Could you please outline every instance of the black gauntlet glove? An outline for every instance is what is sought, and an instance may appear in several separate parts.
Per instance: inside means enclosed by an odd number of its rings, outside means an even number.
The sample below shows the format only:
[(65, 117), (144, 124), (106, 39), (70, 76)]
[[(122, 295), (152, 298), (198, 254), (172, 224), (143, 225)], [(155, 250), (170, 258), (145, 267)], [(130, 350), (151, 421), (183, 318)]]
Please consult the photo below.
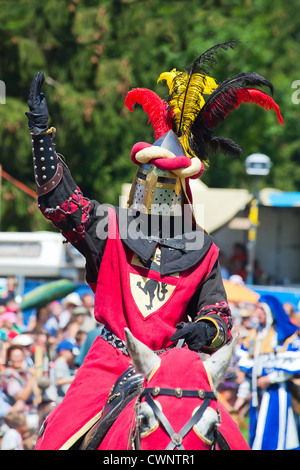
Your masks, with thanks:
[(191, 322), (185, 323), (183, 322), (176, 325), (177, 331), (170, 337), (171, 341), (175, 341), (183, 338), (190, 349), (194, 351), (200, 351), (204, 346), (209, 346), (211, 342), (217, 334), (217, 329), (214, 324), (209, 321), (202, 321), (197, 323)]
[(38, 72), (32, 80), (29, 96), (28, 103), (30, 111), (25, 113), (28, 118), (28, 127), (33, 135), (31, 135), (32, 148), (33, 154), (34, 172), (36, 184), (36, 192), (39, 197), (47, 194), (57, 187), (63, 176), (63, 163), (56, 153), (54, 148), (53, 139), (55, 132), (54, 128), (48, 129), (48, 119), (49, 115), (45, 95), (40, 92), (45, 79), (43, 72)]
[(46, 99), (43, 93), (41, 93), (41, 89), (45, 79), (43, 72), (38, 72), (33, 79), (31, 86), (28, 100), (28, 104), (30, 111), (25, 113), (28, 118), (28, 127), (34, 135), (38, 135), (42, 133), (47, 131), (48, 127), (48, 122), (49, 114)]

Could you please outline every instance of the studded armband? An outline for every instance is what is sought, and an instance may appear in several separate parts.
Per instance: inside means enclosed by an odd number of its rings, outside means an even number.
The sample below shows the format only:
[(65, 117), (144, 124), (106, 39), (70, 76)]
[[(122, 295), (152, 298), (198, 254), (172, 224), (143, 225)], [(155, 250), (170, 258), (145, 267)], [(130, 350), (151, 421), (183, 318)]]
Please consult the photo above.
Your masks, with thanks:
[(47, 194), (58, 185), (62, 178), (63, 174), (63, 165), (56, 153), (54, 148), (52, 136), (54, 128), (52, 128), (45, 134), (31, 135), (32, 141), (33, 161), (37, 195), (40, 196)]
[(202, 308), (197, 316), (194, 320), (196, 322), (205, 321), (212, 322), (216, 329), (216, 334), (212, 340), (210, 345), (204, 347), (202, 352), (212, 353), (214, 352), (227, 343), (231, 336), (232, 321), (230, 309), (226, 302), (220, 302), (213, 305), (206, 306)]

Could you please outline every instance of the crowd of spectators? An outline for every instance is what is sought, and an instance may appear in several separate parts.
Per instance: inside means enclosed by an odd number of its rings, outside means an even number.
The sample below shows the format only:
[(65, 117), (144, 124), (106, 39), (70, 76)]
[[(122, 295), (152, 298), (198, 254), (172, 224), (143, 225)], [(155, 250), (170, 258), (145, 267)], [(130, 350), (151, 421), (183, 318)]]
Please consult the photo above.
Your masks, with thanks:
[[(235, 351), (230, 365), (218, 389), (218, 399), (236, 422), (250, 444), (255, 448), (255, 442), (259, 439), (263, 440), (264, 428), (271, 434), (265, 422), (258, 426), (256, 421), (251, 432), (251, 418), (253, 421), (253, 413), (254, 373), (259, 374), (255, 378), (255, 386), (258, 397), (256, 420), (259, 414), (264, 392), (272, 389), (275, 383), (281, 385), (286, 394), (290, 396), (288, 400), (291, 409), (286, 412), (295, 423), (294, 427), (291, 433), (295, 435), (296, 449), (300, 448), (300, 422), (299, 418), (300, 408), (300, 377), (299, 372), (300, 362), (300, 313), (292, 303), (276, 304), (284, 312), (281, 323), (273, 317), (272, 321), (268, 324), (265, 304), (259, 301), (258, 304), (236, 303), (230, 303), (234, 324), (231, 334), (238, 335)], [(279, 429), (281, 425), (286, 431), (280, 431), (287, 441), (279, 448), (277, 441), (271, 444), (267, 442), (264, 447), (256, 448), (267, 450), (288, 450), (287, 433), (287, 424), (281, 423), (275, 417), (272, 430), (274, 436), (280, 433)], [(280, 336), (277, 330), (289, 324), (296, 328), (288, 327), (294, 333), (279, 342)], [(286, 359), (293, 367), (295, 374), (284, 369), (284, 354), (289, 350), (288, 345), (292, 345)], [(267, 415), (268, 406), (262, 411)], [(276, 416), (277, 411), (274, 407), (272, 413)], [(275, 405), (270, 401), (269, 405), (270, 409)], [(271, 336), (273, 330), (278, 333)], [(291, 385), (295, 388), (292, 394)], [(266, 364), (265, 370), (261, 364)], [(273, 377), (277, 370), (277, 377)], [(282, 364), (278, 365), (281, 359)]]
[[(58, 301), (54, 301), (36, 310), (25, 323), (23, 314), (11, 291), (5, 297), (0, 298), (0, 450), (30, 450), (34, 448), (38, 431), (46, 416), (63, 399), (94, 339), (100, 333), (102, 326), (94, 320), (94, 297), (92, 293), (79, 296), (75, 291)], [(239, 395), (243, 394), (243, 383), (245, 378), (238, 365), (244, 340), (257, 325), (256, 321), (255, 306), (242, 303), (230, 303), (234, 323), (233, 334), (238, 333), (239, 337), (232, 363), (218, 390), (220, 400), (227, 410), (238, 423), (241, 429), (247, 430), (248, 424), (247, 418), (251, 395), (246, 393), (242, 403), (238, 405)], [(300, 328), (300, 315), (291, 304), (285, 304), (284, 308), (292, 322)]]
[(86, 344), (91, 344), (90, 336), (94, 338), (102, 327), (94, 320), (94, 295), (88, 293), (80, 296), (75, 291), (58, 301), (53, 301), (42, 307), (34, 310), (29, 319), (24, 315), (15, 299), (12, 291), (7, 290), (0, 298), (0, 450), (30, 450), (34, 448), (38, 431), (47, 414), (62, 400), (75, 376), (76, 371), (81, 364), (88, 349)]

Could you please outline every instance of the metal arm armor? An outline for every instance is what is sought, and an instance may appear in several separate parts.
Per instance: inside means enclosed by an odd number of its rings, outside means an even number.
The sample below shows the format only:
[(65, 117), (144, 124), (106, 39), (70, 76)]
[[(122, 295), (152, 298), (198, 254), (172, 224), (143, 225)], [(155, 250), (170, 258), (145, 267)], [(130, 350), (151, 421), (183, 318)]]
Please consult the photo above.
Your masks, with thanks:
[(52, 139), (52, 129), (45, 134), (31, 135), (32, 141), (33, 162), (34, 168), (34, 173), (36, 185), (36, 192), (39, 197), (48, 193), (58, 185), (63, 176), (63, 165), (55, 151)]
[[(70, 243), (74, 244), (83, 239), (85, 235), (85, 230), (89, 220), (91, 207), (91, 203), (89, 199), (84, 196), (72, 178), (67, 166), (60, 155), (56, 153), (53, 142), (55, 128), (53, 127), (46, 132), (36, 135), (32, 135), (32, 145), (34, 170), (36, 185), (36, 191), (39, 198), (39, 208), (44, 216), (52, 221), (55, 227), (59, 229)], [(58, 187), (59, 183), (64, 183), (57, 195), (54, 190)], [(47, 196), (52, 191), (54, 192)], [(46, 195), (46, 198), (41, 197)]]

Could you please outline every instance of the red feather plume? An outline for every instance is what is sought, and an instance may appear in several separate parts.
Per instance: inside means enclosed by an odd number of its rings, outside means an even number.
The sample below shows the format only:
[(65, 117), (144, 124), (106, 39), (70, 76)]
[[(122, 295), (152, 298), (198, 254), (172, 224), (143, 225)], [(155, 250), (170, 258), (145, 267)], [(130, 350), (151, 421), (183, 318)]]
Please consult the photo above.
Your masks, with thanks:
[(263, 108), (267, 110), (274, 110), (277, 116), (278, 122), (280, 125), (284, 125), (284, 121), (281, 115), (279, 106), (276, 103), (271, 97), (261, 90), (249, 88), (246, 90), (242, 90), (242, 93), (238, 96), (239, 104), (248, 102), (256, 104)]
[[(222, 120), (232, 111), (238, 109), (241, 104), (246, 103), (252, 103), (258, 105), (266, 110), (274, 110), (277, 116), (278, 122), (281, 125), (285, 124), (281, 115), (279, 107), (273, 99), (269, 95), (262, 91), (258, 89), (252, 88), (240, 88), (236, 90), (228, 90), (229, 94), (233, 92), (234, 98), (231, 103), (227, 102), (227, 107), (222, 106), (221, 102), (217, 99), (217, 103), (212, 103), (210, 109), (204, 113), (206, 125), (211, 128), (213, 128)], [(220, 112), (218, 117), (214, 114), (213, 109), (217, 105)]]
[(148, 115), (149, 119), (148, 123), (152, 122), (151, 123), (154, 131), (155, 139), (156, 140), (172, 129), (172, 112), (169, 107), (168, 103), (160, 98), (156, 93), (149, 89), (143, 88), (135, 88), (128, 92), (125, 100), (125, 104), (129, 110), (129, 111), (134, 112), (134, 105), (137, 103), (141, 105), (143, 109)]

